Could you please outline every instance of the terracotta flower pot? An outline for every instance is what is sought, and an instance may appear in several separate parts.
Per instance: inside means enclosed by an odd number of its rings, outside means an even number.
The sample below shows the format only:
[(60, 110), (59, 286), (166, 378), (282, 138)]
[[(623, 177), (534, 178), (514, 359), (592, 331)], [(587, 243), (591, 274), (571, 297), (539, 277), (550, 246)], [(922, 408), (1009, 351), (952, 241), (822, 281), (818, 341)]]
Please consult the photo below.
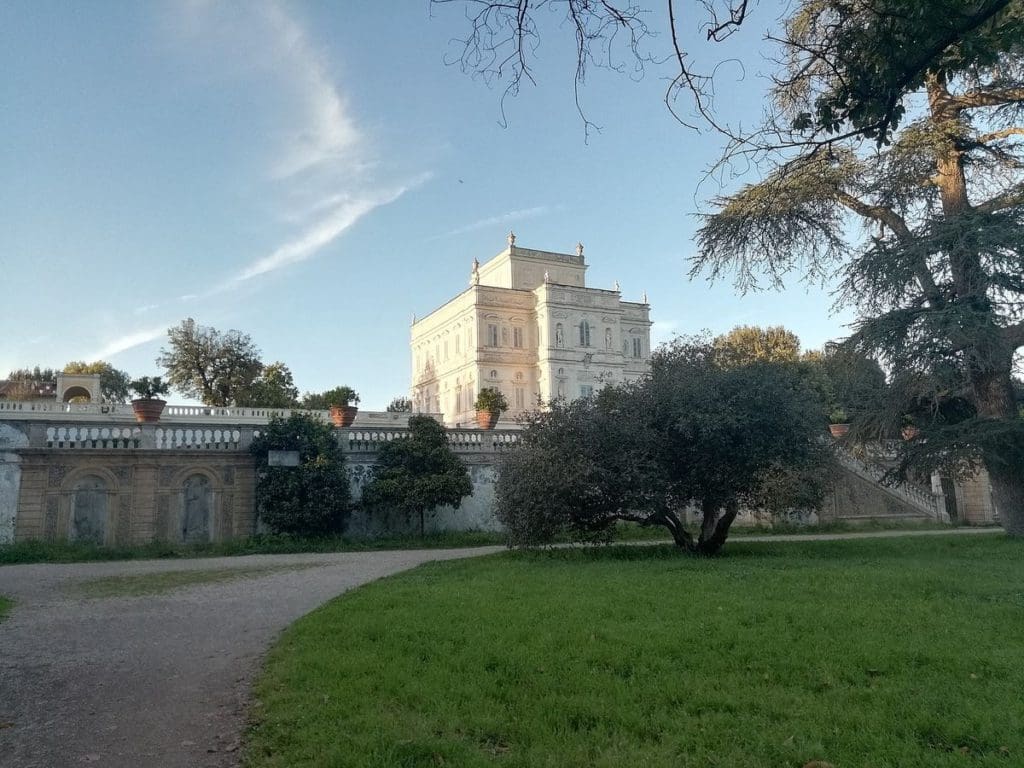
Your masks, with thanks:
[(846, 423), (840, 424), (830, 424), (829, 428), (831, 435), (835, 438), (841, 438), (847, 435), (850, 429), (850, 424)]
[(162, 413), (166, 405), (166, 401), (153, 398), (133, 399), (131, 403), (136, 420), (140, 423), (154, 423), (159, 421)]
[(330, 418), (335, 427), (347, 427), (352, 424), (357, 413), (358, 409), (354, 406), (344, 406), (330, 405)]
[(911, 441), (917, 438), (920, 433), (919, 427), (913, 426), (905, 426), (902, 430), (902, 435), (903, 439), (907, 441)]
[(476, 413), (477, 424), (480, 429), (489, 430), (494, 428), (499, 418), (499, 413), (495, 411), (484, 411), (478, 410)]

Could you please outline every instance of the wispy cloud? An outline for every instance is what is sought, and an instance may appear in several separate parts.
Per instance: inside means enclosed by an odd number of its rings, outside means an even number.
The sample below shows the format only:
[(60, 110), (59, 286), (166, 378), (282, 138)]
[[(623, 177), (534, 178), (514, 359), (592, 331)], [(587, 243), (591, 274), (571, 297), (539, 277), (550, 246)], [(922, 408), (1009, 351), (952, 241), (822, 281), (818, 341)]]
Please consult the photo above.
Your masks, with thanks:
[(329, 61), (287, 7), (276, 0), (263, 0), (255, 17), (247, 11), (236, 17), (235, 33), (246, 35), (247, 50), (265, 50), (252, 64), (258, 67), (272, 60), (271, 76), (290, 100), (289, 120), (276, 156), (270, 159), (267, 166), (277, 194), (284, 202), (281, 219), (297, 229), (267, 254), (235, 270), (234, 274), (200, 297), (232, 291), (248, 281), (313, 258), (369, 213), (394, 201), (429, 178), (429, 173), (403, 180), (383, 178), (370, 140), (360, 131), (344, 93), (334, 77)]
[(138, 346), (145, 344), (164, 336), (167, 332), (168, 325), (131, 332), (113, 339), (106, 343), (102, 348), (87, 356), (86, 359), (92, 360), (105, 359)]
[(433, 240), (456, 236), (500, 225), (508, 224), (519, 220), (531, 218), (547, 214), (555, 209), (549, 206), (543, 205), (524, 209), (515, 210), (481, 219), (429, 239)]
[(424, 174), (412, 181), (397, 188), (363, 198), (348, 198), (328, 215), (293, 239), (280, 246), (267, 256), (259, 259), (240, 271), (230, 282), (238, 283), (308, 259), (332, 242), (364, 216), (377, 208), (395, 201), (409, 190), (423, 183), (429, 178), (429, 174)]
[(304, 29), (277, 4), (271, 2), (264, 6), (266, 18), (282, 60), (287, 64), (289, 86), (299, 95), (302, 107), (303, 119), (298, 129), (290, 134), (287, 150), (275, 167), (275, 175), (284, 178), (327, 164), (348, 160), (355, 162), (362, 137), (350, 114), (345, 101), (332, 79), (326, 64), (313, 47)]

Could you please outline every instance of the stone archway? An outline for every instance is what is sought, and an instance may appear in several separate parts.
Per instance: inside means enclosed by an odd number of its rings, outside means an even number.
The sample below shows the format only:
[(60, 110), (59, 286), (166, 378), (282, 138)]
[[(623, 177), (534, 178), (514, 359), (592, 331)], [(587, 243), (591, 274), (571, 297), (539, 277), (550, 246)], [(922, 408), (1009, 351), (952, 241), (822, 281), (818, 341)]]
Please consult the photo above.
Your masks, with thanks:
[(198, 543), (210, 541), (210, 536), (213, 507), (213, 492), (210, 480), (206, 475), (197, 473), (187, 477), (183, 486), (183, 493), (180, 524), (180, 534), (182, 543)]
[(80, 386), (72, 386), (63, 391), (62, 397), (62, 401), (66, 403), (73, 402), (92, 402), (92, 395), (90, 391), (84, 387)]
[(104, 479), (95, 475), (87, 475), (79, 480), (74, 486), (71, 497), (71, 507), (69, 539), (73, 541), (79, 541), (97, 544), (104, 544), (106, 536), (108, 509), (108, 486)]

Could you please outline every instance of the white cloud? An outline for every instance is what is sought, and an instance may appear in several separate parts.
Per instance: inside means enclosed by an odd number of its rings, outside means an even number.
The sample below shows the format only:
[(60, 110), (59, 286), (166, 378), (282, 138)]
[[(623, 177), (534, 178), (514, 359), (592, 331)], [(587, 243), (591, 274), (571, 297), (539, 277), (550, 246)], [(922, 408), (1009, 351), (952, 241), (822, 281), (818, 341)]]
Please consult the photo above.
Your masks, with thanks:
[(284, 156), (275, 166), (275, 175), (284, 178), (330, 163), (345, 160), (357, 160), (355, 151), (363, 139), (348, 110), (344, 99), (330, 77), (326, 64), (313, 48), (304, 30), (277, 3), (269, 3), (263, 8), (274, 38), (275, 46), (287, 68), (289, 85), (297, 94), (302, 105), (303, 123), (289, 138), (289, 145)]
[(85, 356), (89, 360), (106, 359), (117, 354), (158, 339), (166, 334), (168, 326), (166, 324), (161, 326), (132, 332), (113, 339), (100, 349), (92, 354)]
[(371, 141), (360, 131), (341, 86), (335, 82), (332, 63), (287, 5), (276, 0), (261, 0), (258, 4), (240, 5), (195, 1), (185, 8), (186, 19), (202, 38), (212, 41), (218, 67), (239, 68), (248, 77), (259, 77), (259, 87), (272, 89), (283, 105), (275, 108), (268, 135), (278, 137), (265, 164), (272, 187), (265, 196), (278, 211), (286, 230), (267, 246), (269, 253), (247, 264), (237, 265), (227, 278), (205, 291), (178, 297), (184, 302), (234, 291), (252, 279), (310, 259), (372, 211), (395, 200), (427, 179), (428, 173), (409, 180), (387, 174), (379, 167)]
[(530, 208), (515, 210), (478, 220), (469, 224), (431, 238), (432, 240), (446, 237), (450, 237), (484, 229), (546, 214), (553, 209), (548, 206), (536, 206)]
[(372, 196), (361, 198), (349, 198), (329, 214), (296, 238), (285, 243), (268, 255), (254, 262), (240, 272), (232, 279), (231, 283), (238, 283), (308, 259), (332, 242), (364, 216), (377, 208), (395, 201), (409, 190), (429, 179), (429, 174), (424, 174), (410, 182), (397, 188)]

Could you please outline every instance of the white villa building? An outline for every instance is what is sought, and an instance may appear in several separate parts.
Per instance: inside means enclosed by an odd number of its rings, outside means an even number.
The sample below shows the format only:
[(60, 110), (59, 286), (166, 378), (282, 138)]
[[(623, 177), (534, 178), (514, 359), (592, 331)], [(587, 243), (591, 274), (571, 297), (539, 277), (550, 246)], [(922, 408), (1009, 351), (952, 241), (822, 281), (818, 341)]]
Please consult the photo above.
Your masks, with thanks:
[(578, 245), (574, 255), (518, 247), (510, 232), (507, 248), (482, 266), (474, 259), (469, 288), (411, 326), (413, 411), (441, 413), (449, 426), (472, 423), (476, 417), (473, 403), (479, 390), (487, 386), (501, 390), (510, 404), (506, 419), (558, 398), (570, 399), (591, 394), (606, 383), (619, 383), (641, 377), (650, 367), (650, 318), (645, 294), (641, 302), (623, 301), (617, 283), (613, 291), (586, 287), (583, 245)]

